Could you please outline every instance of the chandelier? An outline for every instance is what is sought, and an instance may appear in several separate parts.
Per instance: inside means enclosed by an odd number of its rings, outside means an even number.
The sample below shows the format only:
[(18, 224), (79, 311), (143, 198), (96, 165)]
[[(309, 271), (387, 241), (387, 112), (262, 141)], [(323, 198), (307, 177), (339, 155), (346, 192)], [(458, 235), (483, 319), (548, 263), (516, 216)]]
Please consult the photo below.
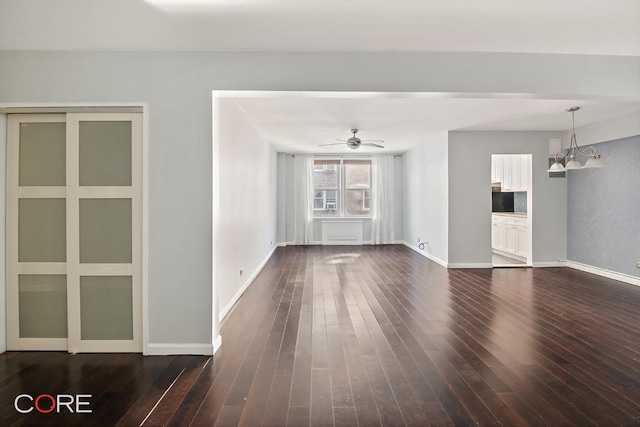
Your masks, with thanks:
[[(591, 146), (582, 148), (578, 145), (575, 133), (575, 111), (579, 111), (580, 107), (573, 107), (565, 110), (572, 113), (572, 129), (570, 146), (565, 154), (562, 150), (555, 154), (555, 161), (548, 170), (548, 172), (562, 172), (566, 170), (570, 170), (592, 168), (601, 168), (605, 166), (602, 163), (595, 147)], [(589, 157), (583, 167), (578, 161), (577, 158), (579, 156), (587, 156)], [(564, 158), (569, 157), (569, 160), (564, 167), (560, 160)]]

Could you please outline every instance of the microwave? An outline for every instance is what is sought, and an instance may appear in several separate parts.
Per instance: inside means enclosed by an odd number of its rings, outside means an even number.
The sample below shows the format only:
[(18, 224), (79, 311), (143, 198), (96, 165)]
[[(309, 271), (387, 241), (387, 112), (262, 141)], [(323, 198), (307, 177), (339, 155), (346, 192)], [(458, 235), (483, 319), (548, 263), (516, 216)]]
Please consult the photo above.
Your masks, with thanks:
[(492, 212), (514, 212), (514, 192), (492, 192)]

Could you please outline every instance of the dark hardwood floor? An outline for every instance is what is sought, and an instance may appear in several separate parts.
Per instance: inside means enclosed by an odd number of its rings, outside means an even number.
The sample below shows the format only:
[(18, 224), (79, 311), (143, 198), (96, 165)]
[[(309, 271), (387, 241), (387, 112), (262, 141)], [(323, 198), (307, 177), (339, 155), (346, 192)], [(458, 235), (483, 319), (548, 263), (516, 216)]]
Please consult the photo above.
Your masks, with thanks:
[[(146, 357), (128, 354), (6, 353), (0, 356), (0, 425), (245, 426), (334, 426), (417, 426), (476, 425), (625, 426), (640, 425), (640, 288), (567, 268), (448, 270), (401, 246), (364, 246), (360, 247), (280, 247), (222, 325), (223, 346), (213, 359), (196, 356)], [(18, 414), (13, 407), (15, 397), (20, 394), (90, 393), (92, 414)]]

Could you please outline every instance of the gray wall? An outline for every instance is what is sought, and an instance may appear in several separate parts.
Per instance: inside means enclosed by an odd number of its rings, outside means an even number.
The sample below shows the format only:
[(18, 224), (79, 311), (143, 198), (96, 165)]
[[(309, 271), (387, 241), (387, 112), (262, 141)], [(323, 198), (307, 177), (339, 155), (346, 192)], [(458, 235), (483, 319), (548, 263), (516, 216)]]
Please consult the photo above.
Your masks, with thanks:
[[(148, 340), (152, 343), (212, 343), (212, 328), (217, 321), (212, 315), (212, 115), (211, 90), (297, 90), (484, 93), (538, 94), (581, 97), (640, 96), (640, 58), (568, 55), (465, 53), (303, 53), (117, 51), (0, 51), (0, 103), (59, 102), (148, 102), (148, 151), (149, 213), (148, 236), (149, 257)], [(473, 251), (468, 255), (457, 247), (459, 239), (453, 238), (455, 259), (486, 259)], [(557, 231), (555, 218), (550, 217), (538, 225), (540, 232)], [(545, 259), (552, 258), (545, 243), (533, 251)], [(452, 217), (456, 225), (466, 217), (456, 209)], [(449, 161), (453, 165), (466, 154), (461, 153)], [(483, 238), (489, 239), (488, 219), (487, 230), (480, 233)], [(575, 70), (590, 70), (584, 74)]]
[(636, 268), (636, 264), (640, 259), (640, 135), (627, 138), (605, 142), (595, 145), (606, 167), (601, 169), (589, 169), (568, 172), (568, 260), (577, 262), (632, 276), (640, 277), (640, 269)]
[(532, 217), (532, 247), (534, 264), (551, 264), (566, 259), (566, 179), (548, 178), (549, 139), (561, 137), (559, 132), (449, 132), (449, 264), (478, 264), (489, 265), (491, 261), (491, 154), (532, 154), (532, 206), (528, 206), (528, 212)]

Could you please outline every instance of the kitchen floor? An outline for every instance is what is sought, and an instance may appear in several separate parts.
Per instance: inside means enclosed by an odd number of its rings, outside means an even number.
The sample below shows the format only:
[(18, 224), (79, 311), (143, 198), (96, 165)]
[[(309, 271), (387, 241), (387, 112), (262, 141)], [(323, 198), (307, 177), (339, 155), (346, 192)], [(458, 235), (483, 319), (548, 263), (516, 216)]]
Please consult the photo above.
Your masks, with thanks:
[(494, 253), (492, 253), (492, 262), (493, 266), (502, 266), (506, 265), (511, 266), (511, 265), (516, 266), (520, 265), (523, 266), (527, 263), (521, 261)]

